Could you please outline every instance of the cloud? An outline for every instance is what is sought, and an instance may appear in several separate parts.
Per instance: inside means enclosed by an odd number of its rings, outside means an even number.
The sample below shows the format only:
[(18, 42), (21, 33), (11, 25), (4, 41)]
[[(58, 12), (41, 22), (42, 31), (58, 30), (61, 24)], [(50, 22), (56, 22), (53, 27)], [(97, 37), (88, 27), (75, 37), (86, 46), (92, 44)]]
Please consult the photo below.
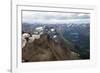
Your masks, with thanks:
[(22, 15), (23, 17), (22, 18), (23, 24), (24, 22), (29, 23), (42, 23), (47, 24), (48, 23), (52, 24), (56, 23), (60, 24), (58, 23), (70, 23), (73, 22), (71, 23), (78, 22), (76, 23), (82, 22), (86, 22), (84, 23), (88, 22), (89, 24), (90, 14), (82, 13), (64, 13), (50, 12), (41, 12), (27, 11), (23, 11)]

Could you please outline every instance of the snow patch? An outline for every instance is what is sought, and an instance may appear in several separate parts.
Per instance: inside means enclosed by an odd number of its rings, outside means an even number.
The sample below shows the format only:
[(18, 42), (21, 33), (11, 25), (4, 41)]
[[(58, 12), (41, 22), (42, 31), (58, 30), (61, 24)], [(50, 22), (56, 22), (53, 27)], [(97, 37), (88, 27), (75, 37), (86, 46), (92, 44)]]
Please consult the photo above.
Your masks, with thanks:
[(57, 36), (58, 35), (54, 35), (53, 38), (56, 38)]
[(52, 32), (56, 30), (52, 28), (51, 30)]
[(30, 34), (26, 33), (25, 32), (22, 36), (24, 37), (22, 38), (29, 38), (30, 36)]
[(36, 30), (41, 31), (43, 30), (43, 27), (37, 27)]

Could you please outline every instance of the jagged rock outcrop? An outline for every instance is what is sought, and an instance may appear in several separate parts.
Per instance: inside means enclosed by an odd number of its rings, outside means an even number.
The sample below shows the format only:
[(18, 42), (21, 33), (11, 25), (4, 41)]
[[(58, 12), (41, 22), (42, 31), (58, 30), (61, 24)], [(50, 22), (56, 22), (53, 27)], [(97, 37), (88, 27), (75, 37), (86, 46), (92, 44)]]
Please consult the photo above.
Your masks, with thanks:
[(25, 62), (30, 62), (45, 61), (51, 61), (64, 60), (68, 60), (79, 59), (79, 54), (76, 53), (71, 51), (70, 49), (72, 48), (67, 44), (65, 42), (63, 38), (58, 38), (60, 39), (56, 41), (50, 38), (50, 37), (51, 36), (46, 33), (45, 33), (41, 35), (39, 39), (35, 39), (34, 41), (30, 43), (31, 42), (27, 42), (26, 44), (22, 49), (22, 61)]

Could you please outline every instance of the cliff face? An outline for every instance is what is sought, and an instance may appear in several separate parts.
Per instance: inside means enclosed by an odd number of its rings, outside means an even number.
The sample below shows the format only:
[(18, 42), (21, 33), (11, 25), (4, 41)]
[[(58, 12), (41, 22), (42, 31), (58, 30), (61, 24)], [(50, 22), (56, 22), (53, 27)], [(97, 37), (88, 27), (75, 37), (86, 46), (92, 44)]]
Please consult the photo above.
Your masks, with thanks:
[(49, 35), (45, 33), (41, 35), (39, 39), (35, 39), (34, 41), (30, 43), (31, 42), (27, 42), (26, 44), (22, 49), (22, 62), (30, 62), (45, 61), (51, 61), (64, 60), (68, 60), (79, 59), (79, 54), (76, 53), (71, 51), (70, 49), (73, 47), (69, 47), (72, 46), (71, 44), (70, 46), (69, 45), (65, 43), (64, 39), (60, 38), (62, 39), (58, 38), (60, 39), (56, 41), (56, 40), (51, 39)]

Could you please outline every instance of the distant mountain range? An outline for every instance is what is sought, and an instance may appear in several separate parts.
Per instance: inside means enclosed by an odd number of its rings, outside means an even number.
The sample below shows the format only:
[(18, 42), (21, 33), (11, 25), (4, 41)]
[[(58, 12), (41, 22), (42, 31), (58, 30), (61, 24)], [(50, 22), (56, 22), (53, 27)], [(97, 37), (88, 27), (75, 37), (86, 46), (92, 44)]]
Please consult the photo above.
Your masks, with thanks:
[[(45, 29), (44, 32), (46, 32), (53, 38), (55, 38), (55, 40), (59, 39), (59, 37), (63, 36), (65, 40), (67, 40), (71, 42), (73, 45), (74, 43), (74, 48), (70, 49), (73, 51), (79, 53), (81, 58), (84, 59), (89, 59), (90, 57), (90, 24), (88, 23), (79, 23), (75, 24), (77, 23), (62, 24), (36, 24), (22, 23), (22, 32), (27, 32), (33, 34), (36, 28), (40, 27), (44, 27), (45, 25)], [(59, 34), (61, 35), (56, 35)]]

